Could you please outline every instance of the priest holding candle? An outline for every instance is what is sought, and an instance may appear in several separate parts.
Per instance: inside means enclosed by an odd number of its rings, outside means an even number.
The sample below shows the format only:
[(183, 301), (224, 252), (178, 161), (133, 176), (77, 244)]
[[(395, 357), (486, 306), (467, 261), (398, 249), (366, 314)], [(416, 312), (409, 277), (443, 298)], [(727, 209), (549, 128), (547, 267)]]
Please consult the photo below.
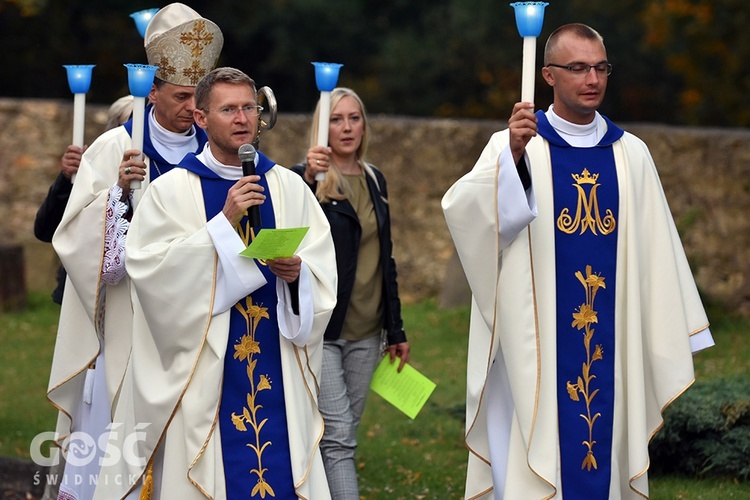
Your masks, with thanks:
[(541, 498), (648, 498), (648, 441), (663, 423), (661, 412), (694, 382), (692, 353), (714, 345), (707, 319), (652, 158), (645, 144), (598, 113), (612, 70), (601, 35), (584, 24), (567, 24), (553, 31), (545, 46), (542, 77), (553, 90), (554, 101), (548, 110), (534, 112), (534, 103), (523, 99), (514, 106), (507, 129), (493, 135), (472, 170), (453, 185), (442, 199), (443, 211), (473, 294), (467, 372), (466, 442), (469, 452), (465, 497), (490, 499)]
[[(148, 96), (150, 103), (144, 113), (143, 150), (133, 149), (133, 120), (101, 135), (84, 152), (70, 198), (61, 222), (53, 238), (54, 247), (68, 273), (48, 389), (48, 398), (59, 410), (57, 430), (64, 453), (78, 445), (72, 437), (88, 435), (97, 443), (110, 422), (130, 351), (132, 316), (129, 281), (124, 268), (124, 243), (132, 215), (149, 183), (172, 168), (188, 153), (200, 150), (206, 142), (206, 134), (193, 125), (194, 88), (200, 78), (215, 67), (223, 44), (223, 36), (218, 26), (182, 3), (173, 3), (156, 13), (146, 29), (144, 44), (149, 64), (159, 68)], [(98, 471), (98, 459), (91, 459), (74, 469), (75, 461), (66, 468), (67, 477), (82, 477), (81, 485), (70, 479), (64, 492), (71, 498), (90, 498)], [(129, 187), (133, 180), (143, 181), (142, 188), (134, 191)]]

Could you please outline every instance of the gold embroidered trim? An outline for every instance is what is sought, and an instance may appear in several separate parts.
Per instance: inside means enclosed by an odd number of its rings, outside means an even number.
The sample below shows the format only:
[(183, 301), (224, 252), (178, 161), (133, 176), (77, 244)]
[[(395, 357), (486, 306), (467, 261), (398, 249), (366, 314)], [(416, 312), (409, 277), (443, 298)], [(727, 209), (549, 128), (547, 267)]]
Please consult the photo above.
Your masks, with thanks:
[[(482, 410), (482, 406), (492, 363), (492, 346), (494, 345), (497, 323), (499, 272), (499, 260), (500, 258), (499, 251), (495, 261), (494, 277), (495, 275), (495, 286), (493, 292), (493, 323), (491, 329), (491, 336), (487, 353), (487, 359), (485, 367), (484, 380), (480, 393), (476, 411), (471, 421), (466, 423), (466, 428), (464, 436), (464, 444), (468, 451), (485, 464), (491, 466), (489, 458), (484, 456), (478, 451), (471, 447), (468, 441), (468, 437), (473, 431), (479, 415)], [(498, 214), (498, 206), (499, 202), (498, 195), (499, 171), (500, 165), (499, 156), (495, 166), (494, 185), (494, 214)], [(495, 217), (496, 251), (500, 248), (500, 240), (499, 219)]]
[[(316, 410), (320, 424), (318, 435), (308, 457), (307, 466), (304, 474), (300, 480), (294, 484), (295, 491), (300, 499), (307, 499), (302, 495), (298, 491), (309, 478), (314, 462), (314, 455), (318, 452), (324, 433), (324, 423), (319, 411), (317, 395), (313, 395), (306, 373), (306, 370), (315, 382), (316, 386), (316, 394), (319, 394), (319, 388), (317, 385), (317, 379), (313, 370), (310, 364), (310, 358), (307, 347), (301, 348), (292, 343), (291, 346), (294, 352), (296, 363), (308, 394)], [(306, 362), (303, 364), (300, 354), (301, 349), (305, 354)], [(290, 442), (290, 447), (294, 446)]]
[[(196, 372), (200, 356), (206, 344), (213, 316), (209, 314), (204, 329), (200, 345), (198, 349), (196, 357), (185, 384), (170, 415), (161, 431), (160, 435), (148, 459), (149, 463), (153, 461), (160, 446), (165, 440), (171, 424), (181, 405), (182, 400), (190, 385)], [(203, 445), (194, 459), (188, 468), (187, 475), (188, 480), (206, 496), (212, 498), (190, 475), (193, 468), (202, 455), (213, 431), (213, 425)], [(216, 296), (216, 280), (218, 265), (218, 255), (214, 252), (213, 276), (211, 297), (207, 311), (212, 311)], [(136, 489), (138, 483), (144, 476), (147, 470), (143, 469), (126, 493), (126, 496)]]

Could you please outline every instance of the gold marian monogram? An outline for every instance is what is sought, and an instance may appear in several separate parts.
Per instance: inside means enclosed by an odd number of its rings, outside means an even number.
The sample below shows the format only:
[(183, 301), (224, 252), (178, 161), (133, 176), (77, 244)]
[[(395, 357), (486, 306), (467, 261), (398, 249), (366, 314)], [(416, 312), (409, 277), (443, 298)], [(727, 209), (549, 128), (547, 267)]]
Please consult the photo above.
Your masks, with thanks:
[[(599, 230), (604, 236), (610, 233), (616, 228), (616, 222), (611, 209), (607, 209), (603, 218), (600, 214), (597, 195), (597, 188), (601, 185), (597, 183), (599, 174), (591, 174), (585, 167), (581, 174), (571, 174), (576, 182), (574, 185), (578, 191), (578, 198), (575, 216), (570, 216), (568, 208), (564, 208), (557, 219), (557, 228), (568, 234), (573, 234), (580, 229), (579, 235), (590, 229), (595, 236)], [(583, 186), (591, 186), (588, 196)]]
[(247, 406), (243, 407), (241, 414), (232, 413), (231, 418), (236, 429), (243, 432), (248, 431), (248, 424), (254, 432), (254, 441), (247, 444), (256, 454), (258, 466), (249, 471), (257, 476), (257, 481), (251, 493), (253, 497), (259, 494), (263, 499), (267, 495), (275, 497), (274, 489), (266, 482), (264, 475), (267, 469), (262, 467), (262, 456), (267, 446), (272, 445), (271, 441), (261, 442), (261, 431), (269, 418), (262, 418), (258, 415), (263, 406), (257, 403), (256, 399), (258, 394), (264, 390), (272, 390), (271, 381), (267, 375), (260, 374), (256, 381), (255, 370), (257, 362), (255, 356), (261, 354), (260, 343), (255, 338), (255, 333), (262, 318), (269, 318), (268, 309), (253, 303), (251, 297), (246, 297), (245, 306), (240, 302), (234, 306), (245, 318), (247, 326), (247, 332), (235, 346), (235, 352), (233, 358), (241, 362), (247, 361), (247, 374), (250, 384), (250, 391), (247, 395)]
[(578, 402), (582, 397), (586, 407), (586, 414), (579, 414), (587, 423), (589, 432), (588, 439), (583, 441), (588, 450), (581, 467), (590, 471), (592, 467), (597, 470), (597, 462), (593, 452), (593, 447), (596, 442), (593, 438), (593, 429), (595, 421), (600, 417), (602, 413), (591, 414), (591, 403), (600, 389), (591, 390), (591, 382), (597, 377), (592, 374), (592, 364), (596, 361), (603, 359), (604, 353), (601, 344), (595, 346), (592, 354), (592, 340), (594, 333), (593, 324), (598, 322), (597, 312), (594, 308), (594, 301), (597, 291), (601, 288), (606, 288), (603, 277), (593, 274), (591, 266), (586, 266), (586, 277), (579, 270), (574, 274), (586, 290), (585, 297), (585, 303), (581, 305), (577, 312), (573, 312), (573, 321), (571, 326), (584, 331), (583, 341), (586, 352), (586, 360), (583, 364), (582, 371), (575, 384), (567, 380), (567, 392), (572, 400)]

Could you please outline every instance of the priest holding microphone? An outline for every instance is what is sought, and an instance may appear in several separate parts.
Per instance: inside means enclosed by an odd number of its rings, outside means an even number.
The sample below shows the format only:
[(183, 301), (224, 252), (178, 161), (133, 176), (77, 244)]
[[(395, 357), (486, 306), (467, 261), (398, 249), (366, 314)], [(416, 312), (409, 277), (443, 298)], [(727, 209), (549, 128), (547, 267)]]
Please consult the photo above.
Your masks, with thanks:
[[(95, 498), (109, 499), (138, 494), (165, 499), (244, 498), (330, 498), (319, 447), (324, 425), (317, 404), (321, 371), (323, 335), (336, 301), (336, 263), (329, 225), (312, 192), (300, 177), (252, 148), (260, 128), (260, 110), (255, 82), (236, 68), (217, 68), (202, 79), (196, 88), (195, 123), (208, 133), (208, 143), (200, 152), (187, 155), (176, 168), (159, 178), (144, 194), (130, 227), (126, 248), (126, 264), (134, 289), (133, 349), (114, 422), (122, 423), (121, 432), (112, 434), (109, 444), (114, 452), (127, 448), (127, 436), (142, 430), (144, 438), (137, 442), (137, 461), (121, 460), (102, 470)], [(309, 228), (294, 255), (260, 261), (240, 255), (258, 233), (276, 228)], [(116, 477), (138, 477), (133, 485), (115, 485)], [(247, 217), (257, 209), (260, 213), (260, 226)]]

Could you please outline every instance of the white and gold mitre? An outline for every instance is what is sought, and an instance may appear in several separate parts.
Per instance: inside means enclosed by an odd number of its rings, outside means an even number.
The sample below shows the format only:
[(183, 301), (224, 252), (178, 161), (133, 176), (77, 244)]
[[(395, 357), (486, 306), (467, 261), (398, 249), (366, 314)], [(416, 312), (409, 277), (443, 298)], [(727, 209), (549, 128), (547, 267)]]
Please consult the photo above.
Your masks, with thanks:
[(160, 67), (155, 73), (156, 77), (169, 83), (184, 86), (195, 86), (202, 77), (215, 68), (223, 45), (223, 34), (217, 25), (211, 21), (202, 17), (193, 9), (181, 3), (172, 3), (158, 11), (149, 23), (144, 38), (144, 43), (149, 64)]

